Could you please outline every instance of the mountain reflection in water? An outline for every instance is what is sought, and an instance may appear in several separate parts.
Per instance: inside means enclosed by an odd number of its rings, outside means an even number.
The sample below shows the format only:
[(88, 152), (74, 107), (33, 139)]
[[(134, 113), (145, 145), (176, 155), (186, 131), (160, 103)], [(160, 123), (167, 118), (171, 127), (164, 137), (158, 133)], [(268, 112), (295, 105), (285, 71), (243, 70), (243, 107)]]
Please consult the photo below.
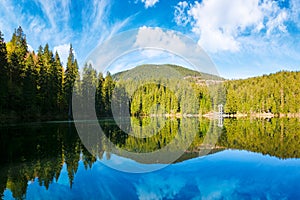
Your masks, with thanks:
[[(155, 124), (159, 123), (159, 119), (154, 123), (148, 118), (132, 118), (132, 131), (159, 132), (146, 139), (134, 137), (126, 134), (116, 126), (113, 120), (107, 119), (99, 121), (107, 137), (99, 138), (98, 145), (93, 153), (96, 157), (89, 153), (81, 142), (73, 123), (64, 122), (60, 123), (46, 123), (18, 124), (1, 127), (0, 133), (1, 152), (0, 189), (4, 199), (15, 198), (20, 199), (24, 198), (31, 199), (40, 198), (44, 199), (63, 198), (68, 199), (81, 198), (97, 199), (101, 197), (109, 199), (121, 199), (126, 195), (131, 199), (145, 199), (182, 198), (189, 199), (193, 197), (221, 198), (229, 195), (236, 199), (250, 197), (260, 198), (264, 197), (275, 198), (299, 198), (297, 183), (300, 177), (300, 167), (299, 136), (300, 124), (298, 119), (271, 119), (267, 120), (233, 119), (225, 119), (223, 128), (218, 127), (216, 122), (198, 118), (172, 119), (165, 120), (163, 126), (158, 130)], [(193, 133), (197, 133), (191, 145), (183, 155), (173, 164), (159, 171), (143, 174), (133, 174), (116, 171), (104, 165), (105, 162), (118, 162), (124, 165), (138, 165), (143, 166), (149, 164), (142, 161), (124, 157), (112, 153), (108, 140), (112, 142), (119, 148), (134, 152), (150, 152), (165, 147), (175, 136), (178, 131), (185, 137), (189, 137)], [(217, 138), (217, 143), (210, 146), (210, 155), (198, 158), (200, 149), (206, 147), (202, 145), (208, 130), (212, 141)], [(144, 129), (133, 124), (140, 124)], [(161, 166), (165, 163), (156, 163)]]

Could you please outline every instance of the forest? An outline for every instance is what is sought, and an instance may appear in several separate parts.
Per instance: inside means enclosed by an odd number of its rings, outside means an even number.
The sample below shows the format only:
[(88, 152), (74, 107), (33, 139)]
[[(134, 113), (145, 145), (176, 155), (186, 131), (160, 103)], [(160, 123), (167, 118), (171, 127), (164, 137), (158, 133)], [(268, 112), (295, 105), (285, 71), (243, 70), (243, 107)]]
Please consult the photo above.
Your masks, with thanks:
[[(3, 35), (0, 31), (0, 115), (2, 119), (16, 118), (21, 119), (67, 119), (71, 112), (72, 92), (80, 96), (84, 95), (91, 84), (97, 83), (98, 87), (97, 94), (100, 109), (106, 109), (108, 108), (102, 106), (104, 102), (109, 100), (108, 96), (113, 84), (112, 79), (109, 72), (104, 79), (102, 73), (97, 74), (91, 67), (86, 65), (83, 69), (82, 79), (80, 78), (79, 67), (76, 59), (74, 55), (74, 51), (71, 44), (67, 62), (65, 68), (62, 64), (58, 52), (53, 53), (49, 48), (48, 43), (44, 47), (40, 46), (37, 53), (28, 51), (26, 36), (20, 26), (14, 33), (10, 41), (6, 43), (3, 38)], [(103, 115), (106, 115), (104, 110)]]
[(300, 72), (295, 72), (281, 71), (276, 73), (268, 75), (264, 75), (259, 77), (255, 77), (242, 80), (234, 80), (226, 81), (224, 85), (226, 92), (226, 99), (225, 112), (230, 113), (267, 113), (272, 113), (278, 116), (281, 114), (296, 113), (300, 114), (300, 106), (299, 102), (300, 96)]
[[(300, 113), (300, 105), (298, 101), (300, 97), (300, 72), (291, 72), (283, 71), (273, 74), (238, 80), (226, 80), (220, 77), (199, 72), (173, 65), (146, 65), (138, 66), (133, 69), (111, 75), (108, 71), (105, 75), (95, 70), (94, 66), (86, 64), (82, 67), (79, 67), (71, 44), (66, 66), (63, 66), (58, 53), (51, 50), (48, 44), (39, 47), (37, 53), (28, 50), (26, 36), (21, 27), (15, 30), (10, 41), (6, 43), (1, 32), (0, 33), (0, 119), (5, 120), (13, 119), (30, 120), (72, 119), (72, 97), (84, 100), (91, 96), (95, 98), (95, 109), (98, 117), (112, 117), (114, 109), (120, 111), (120, 116), (128, 110), (131, 116), (167, 115), (189, 115), (198, 116), (217, 110), (217, 105), (223, 104), (225, 113), (233, 114), (242, 113), (248, 114), (255, 113), (272, 113), (276, 115)], [(206, 81), (211, 81), (208, 85)]]

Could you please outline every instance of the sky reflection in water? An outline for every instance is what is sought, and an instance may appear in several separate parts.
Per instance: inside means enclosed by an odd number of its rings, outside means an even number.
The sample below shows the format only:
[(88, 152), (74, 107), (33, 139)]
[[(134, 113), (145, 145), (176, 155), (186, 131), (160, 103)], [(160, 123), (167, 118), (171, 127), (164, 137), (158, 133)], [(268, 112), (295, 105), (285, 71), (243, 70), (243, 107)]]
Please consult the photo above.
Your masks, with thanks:
[[(284, 160), (251, 152), (234, 150), (226, 150), (221, 152), (204, 157), (196, 158), (179, 163), (171, 165), (161, 170), (155, 172), (140, 174), (135, 174), (120, 172), (112, 169), (104, 165), (99, 161), (95, 162), (91, 169), (86, 170), (82, 161), (79, 162), (78, 170), (75, 176), (72, 188), (69, 187), (69, 180), (65, 163), (62, 169), (58, 181), (53, 181), (48, 190), (44, 186), (40, 186), (37, 180), (28, 182), (28, 186), (26, 194), (26, 199), (137, 199), (230, 199), (300, 199), (299, 189), (300, 171), (299, 172), (300, 160), (296, 159), (290, 159)], [(114, 162), (118, 161), (123, 165), (143, 165), (131, 160), (112, 155), (109, 161), (102, 162)], [(11, 192), (7, 189), (4, 193), (4, 199), (12, 199)]]

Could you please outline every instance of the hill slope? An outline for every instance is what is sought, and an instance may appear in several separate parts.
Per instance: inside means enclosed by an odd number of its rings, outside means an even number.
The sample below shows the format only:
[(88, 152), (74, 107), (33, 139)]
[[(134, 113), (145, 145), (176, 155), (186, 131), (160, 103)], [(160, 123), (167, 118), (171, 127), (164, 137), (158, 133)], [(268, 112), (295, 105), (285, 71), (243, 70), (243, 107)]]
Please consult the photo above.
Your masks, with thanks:
[(112, 75), (113, 79), (117, 81), (121, 79), (136, 78), (142, 79), (169, 78), (175, 77), (180, 78), (191, 78), (199, 80), (199, 79), (204, 80), (217, 80), (219, 81), (224, 80), (223, 78), (218, 76), (200, 72), (193, 70), (185, 68), (181, 66), (167, 64), (161, 65), (148, 64), (146, 65), (141, 65), (129, 70), (122, 71)]

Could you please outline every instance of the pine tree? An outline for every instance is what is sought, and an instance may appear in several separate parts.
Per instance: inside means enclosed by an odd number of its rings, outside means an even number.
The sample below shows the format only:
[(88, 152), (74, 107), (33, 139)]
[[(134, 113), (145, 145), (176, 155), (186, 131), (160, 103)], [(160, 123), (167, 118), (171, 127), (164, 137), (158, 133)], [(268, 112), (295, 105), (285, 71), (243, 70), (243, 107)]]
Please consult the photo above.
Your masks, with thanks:
[(27, 47), (26, 36), (23, 32), (22, 28), (20, 26), (13, 34), (11, 41), (7, 44), (8, 64), (9, 62), (8, 69), (8, 79), (9, 77), (8, 86), (8, 99), (10, 110), (16, 110), (14, 111), (22, 110), (22, 86), (25, 75), (25, 59), (27, 55), (28, 52)]
[(225, 112), (227, 113), (236, 114), (238, 110), (237, 109), (237, 93), (231, 88), (229, 88), (227, 92), (227, 98), (225, 108)]
[(84, 65), (82, 76), (82, 97), (84, 98), (84, 102), (83, 106), (86, 113), (90, 113), (94, 112), (95, 106), (95, 95), (97, 83), (97, 73), (95, 69), (93, 69), (91, 64), (87, 65), (87, 64)]
[(98, 117), (103, 116), (104, 108), (104, 103), (103, 99), (104, 101), (102, 90), (105, 78), (104, 80), (104, 78), (102, 73), (100, 72), (98, 75), (97, 85), (95, 98), (95, 102), (96, 112)]
[(2, 32), (0, 30), (0, 114), (6, 109), (7, 105), (8, 84), (8, 70), (7, 53), (6, 44), (4, 40)]
[(43, 50), (42, 57), (41, 55), (42, 62), (42, 66), (40, 69), (40, 87), (41, 103), (42, 113), (48, 113), (54, 109), (53, 97), (54, 95), (53, 87), (52, 83), (51, 70), (52, 67), (54, 62), (53, 54), (50, 50), (48, 44), (46, 44)]
[(22, 97), (22, 104), (24, 107), (26, 115), (34, 113), (36, 113), (36, 103), (37, 91), (37, 87), (36, 82), (37, 84), (35, 73), (34, 53), (30, 53), (30, 54), (26, 60), (26, 64), (25, 62), (26, 68), (25, 75), (22, 87), (23, 94)]
[(114, 88), (114, 83), (111, 75), (108, 71), (104, 81), (102, 90), (102, 94), (104, 105), (105, 114), (106, 116), (110, 116), (112, 115), (111, 110), (111, 102), (112, 92)]
[[(68, 58), (67, 65), (65, 73), (64, 84), (64, 90), (65, 98), (68, 109), (68, 114), (69, 118), (72, 118), (72, 96), (73, 88), (78, 90), (79, 89), (78, 82), (78, 80), (77, 82), (79, 76), (78, 69), (78, 65), (76, 60), (75, 59), (73, 51), (72, 45), (70, 45), (70, 49)], [(75, 84), (75, 80), (77, 83), (77, 88), (74, 88)]]
[(57, 107), (61, 113), (63, 106), (63, 81), (64, 73), (63, 66), (62, 66), (58, 52), (55, 53), (54, 64), (52, 70), (52, 71), (54, 78), (55, 81), (54, 84), (56, 94), (55, 99), (56, 99)]

